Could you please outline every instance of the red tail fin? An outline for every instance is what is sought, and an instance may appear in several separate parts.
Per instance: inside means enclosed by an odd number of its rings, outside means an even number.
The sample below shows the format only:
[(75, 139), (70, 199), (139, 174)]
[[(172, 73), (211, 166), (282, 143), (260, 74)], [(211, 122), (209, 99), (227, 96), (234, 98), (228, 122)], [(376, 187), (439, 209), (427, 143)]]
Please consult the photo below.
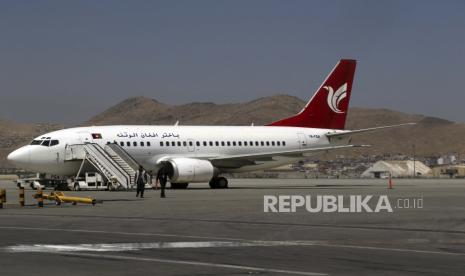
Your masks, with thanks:
[(341, 59), (335, 67), (301, 112), (291, 117), (280, 120), (269, 124), (269, 126), (280, 126), (303, 127), (315, 128), (336, 129), (344, 129), (348, 108), (356, 65), (356, 60)]

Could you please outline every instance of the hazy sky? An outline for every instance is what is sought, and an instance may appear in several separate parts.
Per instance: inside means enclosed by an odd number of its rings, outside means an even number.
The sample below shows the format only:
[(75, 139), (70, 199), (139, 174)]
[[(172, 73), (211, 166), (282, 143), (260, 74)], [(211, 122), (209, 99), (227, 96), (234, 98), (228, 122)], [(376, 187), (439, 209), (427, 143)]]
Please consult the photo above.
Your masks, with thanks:
[(384, 107), (401, 111), (431, 115), (458, 121), (465, 121), (465, 36), (465, 1), (236, 1), (12, 1), (0, 2), (0, 118), (31, 122), (48, 121), (72, 124), (80, 122), (129, 97), (143, 95), (171, 104), (180, 104), (195, 101), (209, 101), (219, 103), (240, 102), (284, 92), (305, 99), (309, 98), (329, 71), (340, 58), (355, 58), (359, 62), (350, 106)]

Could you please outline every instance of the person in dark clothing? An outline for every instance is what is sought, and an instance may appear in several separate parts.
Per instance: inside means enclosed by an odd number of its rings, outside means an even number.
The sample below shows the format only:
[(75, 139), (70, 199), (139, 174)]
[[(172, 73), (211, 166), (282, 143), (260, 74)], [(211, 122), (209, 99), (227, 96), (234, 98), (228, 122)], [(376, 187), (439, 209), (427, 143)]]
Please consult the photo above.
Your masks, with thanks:
[(141, 165), (139, 168), (135, 175), (135, 182), (137, 186), (137, 190), (136, 197), (140, 196), (142, 199), (144, 196), (144, 194), (145, 186), (147, 182), (147, 174)]
[(160, 183), (161, 189), (161, 195), (160, 193), (161, 198), (165, 198), (166, 197), (165, 192), (165, 188), (168, 178), (168, 172), (166, 168), (165, 167), (161, 167), (163, 168), (160, 168), (157, 174), (157, 179), (156, 177), (157, 184)]

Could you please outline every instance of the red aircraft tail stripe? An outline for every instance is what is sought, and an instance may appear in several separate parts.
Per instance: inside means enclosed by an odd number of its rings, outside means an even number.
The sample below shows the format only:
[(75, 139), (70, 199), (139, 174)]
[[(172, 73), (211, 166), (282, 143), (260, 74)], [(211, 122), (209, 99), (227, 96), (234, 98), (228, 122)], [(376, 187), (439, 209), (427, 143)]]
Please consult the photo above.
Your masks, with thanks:
[(356, 60), (342, 59), (334, 68), (307, 104), (302, 111), (295, 115), (269, 124), (268, 126), (278, 126), (301, 127), (313, 128), (336, 129), (344, 129), (351, 94), (352, 86), (356, 65)]

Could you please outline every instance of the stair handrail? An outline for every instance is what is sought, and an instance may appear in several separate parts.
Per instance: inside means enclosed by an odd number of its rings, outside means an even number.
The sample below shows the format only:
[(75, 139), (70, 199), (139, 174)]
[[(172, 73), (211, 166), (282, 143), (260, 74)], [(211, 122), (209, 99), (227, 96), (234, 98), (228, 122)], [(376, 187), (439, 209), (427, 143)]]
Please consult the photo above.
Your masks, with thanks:
[(112, 150), (118, 155), (135, 171), (137, 171), (140, 165), (130, 154), (119, 145), (115, 143), (111, 143), (106, 145), (108, 147)]
[(106, 161), (105, 163), (110, 164), (116, 171), (120, 173), (121, 176), (125, 178), (128, 188), (131, 183), (130, 179), (132, 177), (131, 176), (117, 164), (114, 164), (117, 162), (112, 159), (108, 157), (108, 154), (99, 144), (95, 143), (87, 143), (83, 145), (85, 146), (84, 147), (87, 152), (90, 147), (88, 146), (90, 146), (98, 152)]

